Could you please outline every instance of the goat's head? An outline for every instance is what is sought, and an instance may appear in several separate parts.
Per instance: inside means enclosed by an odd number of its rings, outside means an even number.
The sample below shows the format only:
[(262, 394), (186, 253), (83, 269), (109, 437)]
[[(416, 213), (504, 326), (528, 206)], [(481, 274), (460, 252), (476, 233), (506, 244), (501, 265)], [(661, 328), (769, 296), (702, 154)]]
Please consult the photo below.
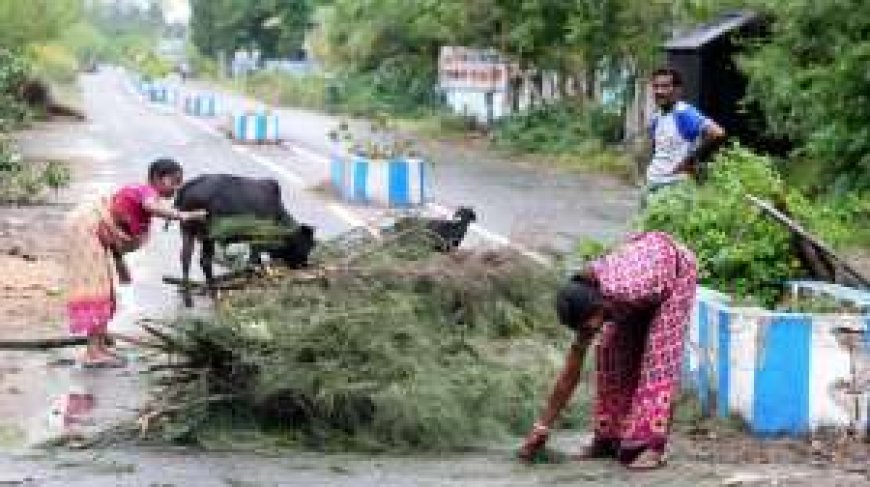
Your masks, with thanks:
[(315, 246), (315, 231), (314, 227), (308, 225), (300, 224), (294, 231), (285, 237), (280, 245), (269, 249), (269, 254), (271, 258), (282, 261), (287, 266), (293, 268), (300, 268), (308, 266), (308, 259), (311, 252)]
[(472, 223), (477, 221), (476, 214), (472, 208), (468, 207), (459, 207), (454, 214), (454, 219), (467, 223)]

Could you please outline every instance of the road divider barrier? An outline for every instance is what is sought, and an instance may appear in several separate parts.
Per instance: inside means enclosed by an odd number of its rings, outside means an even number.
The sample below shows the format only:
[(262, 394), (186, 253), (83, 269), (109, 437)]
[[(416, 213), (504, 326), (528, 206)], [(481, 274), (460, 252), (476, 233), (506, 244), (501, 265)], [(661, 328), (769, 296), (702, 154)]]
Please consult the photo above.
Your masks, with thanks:
[(279, 116), (265, 111), (258, 112), (244, 112), (231, 115), (231, 125), (230, 136), (234, 141), (243, 143), (266, 144), (276, 144), (280, 142), (279, 123)]
[(218, 110), (217, 98), (214, 94), (206, 93), (197, 93), (193, 94), (189, 94), (184, 97), (183, 108), (185, 114), (196, 117), (213, 117), (217, 116)]
[(173, 106), (177, 104), (179, 96), (179, 91), (177, 88), (163, 84), (155, 83), (149, 86), (146, 96), (150, 102)]
[(417, 206), (425, 204), (427, 199), (428, 169), (425, 160), (414, 158), (372, 159), (355, 155), (343, 154), (335, 154), (331, 160), (330, 177), (332, 188), (342, 200), (354, 203), (396, 208)]
[[(699, 287), (688, 334), (683, 367), (683, 386), (696, 393), (704, 413), (741, 418), (753, 433), (760, 436), (788, 435), (801, 436), (831, 427), (870, 437), (870, 314), (866, 308), (848, 307), (836, 313), (781, 312), (735, 305), (727, 295)], [(841, 286), (801, 283), (791, 284), (792, 288), (821, 289), (841, 302), (866, 302), (870, 294)]]

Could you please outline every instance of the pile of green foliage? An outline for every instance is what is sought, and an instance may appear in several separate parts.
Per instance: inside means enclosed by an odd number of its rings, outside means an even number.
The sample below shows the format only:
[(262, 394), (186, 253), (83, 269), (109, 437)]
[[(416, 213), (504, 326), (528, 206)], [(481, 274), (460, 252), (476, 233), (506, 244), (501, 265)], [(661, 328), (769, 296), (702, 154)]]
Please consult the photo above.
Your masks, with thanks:
[[(278, 280), (271, 288), (239, 291), (224, 302), (214, 320), (178, 323), (171, 333), (172, 348), (187, 362), (186, 369), (174, 372), (169, 392), (161, 395), (185, 405), (158, 431), (172, 440), (206, 440), (225, 428), (254, 428), (294, 443), (319, 448), (339, 447), (372, 450), (443, 450), (470, 447), (511, 434), (523, 433), (538, 412), (567, 340), (566, 332), (555, 325), (552, 299), (559, 276), (516, 255), (492, 252), (440, 255), (410, 241), (387, 244), (363, 240), (327, 243), (318, 255), (319, 270), (308, 280), (298, 273)], [(575, 408), (565, 421), (575, 423), (582, 418), (582, 408)]]
[(712, 163), (708, 181), (702, 186), (686, 184), (663, 190), (653, 195), (647, 208), (640, 217), (640, 227), (645, 230), (661, 230), (673, 234), (697, 254), (700, 272), (700, 283), (718, 290), (768, 306), (774, 305), (782, 292), (784, 280), (804, 277), (807, 273), (793, 250), (791, 234), (785, 227), (764, 215), (746, 199), (747, 193), (766, 200), (787, 211), (807, 229), (833, 245), (847, 244), (862, 211), (860, 206), (809, 200), (797, 190), (785, 184), (769, 158), (755, 154), (744, 148), (734, 147), (719, 154)]

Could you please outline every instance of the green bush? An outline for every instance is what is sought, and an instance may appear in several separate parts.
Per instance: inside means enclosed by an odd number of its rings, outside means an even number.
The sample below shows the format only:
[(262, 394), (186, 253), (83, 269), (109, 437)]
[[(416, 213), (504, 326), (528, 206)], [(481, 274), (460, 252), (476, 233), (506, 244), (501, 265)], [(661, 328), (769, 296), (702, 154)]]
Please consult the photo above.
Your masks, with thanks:
[(5, 49), (0, 49), (0, 133), (19, 127), (31, 117), (28, 107), (20, 100), (20, 89), (31, 76), (30, 66), (25, 57)]
[(663, 190), (653, 195), (647, 208), (640, 218), (639, 226), (646, 230), (661, 230), (673, 234), (697, 254), (701, 284), (768, 306), (775, 305), (781, 293), (784, 280), (805, 277), (806, 271), (793, 253), (791, 234), (786, 228), (755, 208), (744, 196), (750, 194), (787, 208), (794, 219), (833, 245), (846, 244), (850, 234), (862, 225), (858, 223), (860, 207), (810, 200), (785, 184), (769, 158), (757, 155), (744, 148), (734, 147), (720, 153), (713, 161), (709, 179), (703, 187), (697, 187), (688, 183)]
[(74, 52), (62, 45), (57, 43), (45, 43), (31, 46), (29, 50), (33, 61), (35, 74), (40, 78), (51, 82), (63, 84), (71, 84), (75, 82), (78, 69), (78, 61)]
[(527, 113), (514, 115), (498, 122), (495, 126), (492, 136), (493, 144), (497, 147), (520, 152), (558, 154), (587, 152), (597, 150), (606, 145), (616, 144), (622, 137), (622, 124), (621, 117), (607, 112), (601, 108), (567, 104), (559, 104), (540, 108)]
[(257, 72), (240, 82), (247, 93), (266, 102), (280, 105), (314, 109), (323, 109), (326, 104), (326, 79), (320, 76), (307, 75), (300, 76), (277, 72)]

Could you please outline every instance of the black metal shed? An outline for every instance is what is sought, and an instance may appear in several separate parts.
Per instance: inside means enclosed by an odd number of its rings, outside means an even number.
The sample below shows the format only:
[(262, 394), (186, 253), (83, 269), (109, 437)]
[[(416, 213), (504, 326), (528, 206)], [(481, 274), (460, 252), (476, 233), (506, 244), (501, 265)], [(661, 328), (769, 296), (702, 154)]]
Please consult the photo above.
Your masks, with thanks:
[(736, 66), (735, 57), (747, 47), (747, 42), (762, 40), (768, 35), (769, 22), (758, 14), (747, 10), (723, 15), (710, 23), (673, 38), (664, 45), (669, 66), (681, 73), (684, 83), (684, 99), (698, 108), (725, 128), (731, 137), (736, 137), (743, 144), (768, 153), (783, 154), (788, 151), (789, 146), (787, 142), (770, 137), (767, 133), (763, 119), (756, 107), (743, 103), (747, 90), (747, 78)]

